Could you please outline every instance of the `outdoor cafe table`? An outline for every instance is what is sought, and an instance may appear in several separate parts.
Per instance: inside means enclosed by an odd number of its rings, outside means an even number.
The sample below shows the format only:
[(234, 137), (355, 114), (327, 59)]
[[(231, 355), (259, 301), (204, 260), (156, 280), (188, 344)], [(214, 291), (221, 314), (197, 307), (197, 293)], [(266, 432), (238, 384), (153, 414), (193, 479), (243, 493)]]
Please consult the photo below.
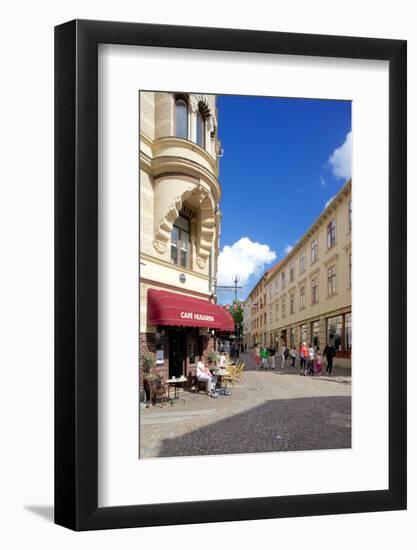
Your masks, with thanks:
[(225, 369), (216, 369), (212, 371), (214, 375), (218, 376), (220, 384), (220, 392), (224, 394), (225, 395), (226, 394), (227, 386), (227, 379), (225, 382), (224, 378), (229, 375)]
[[(168, 399), (170, 399), (170, 390), (171, 386), (174, 386), (174, 396), (171, 400), (171, 405), (176, 401), (179, 399), (178, 394), (178, 387), (180, 384), (183, 388), (185, 381), (186, 383), (187, 379), (185, 376), (180, 376), (182, 377), (166, 379), (166, 383), (168, 383), (169, 384), (168, 389)], [(184, 398), (183, 401), (185, 401)]]

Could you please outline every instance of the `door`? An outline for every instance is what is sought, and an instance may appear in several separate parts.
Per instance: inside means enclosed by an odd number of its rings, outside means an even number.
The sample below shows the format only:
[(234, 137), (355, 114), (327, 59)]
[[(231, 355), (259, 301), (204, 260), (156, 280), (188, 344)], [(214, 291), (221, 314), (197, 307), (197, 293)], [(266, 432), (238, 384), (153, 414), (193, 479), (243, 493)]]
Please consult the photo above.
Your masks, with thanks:
[(178, 377), (184, 374), (184, 368), (186, 355), (185, 351), (186, 351), (185, 343), (186, 345), (186, 334), (184, 329), (178, 328), (173, 328), (170, 330), (169, 341), (169, 377)]

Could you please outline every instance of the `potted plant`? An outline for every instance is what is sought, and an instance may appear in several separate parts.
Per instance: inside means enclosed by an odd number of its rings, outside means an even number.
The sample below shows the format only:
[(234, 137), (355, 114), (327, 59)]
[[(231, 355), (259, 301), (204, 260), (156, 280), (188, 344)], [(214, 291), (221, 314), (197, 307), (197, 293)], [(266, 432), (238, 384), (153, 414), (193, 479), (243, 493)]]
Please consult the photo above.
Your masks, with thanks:
[(210, 363), (213, 363), (217, 365), (218, 357), (217, 353), (214, 351), (212, 350), (208, 352), (208, 358)]
[(158, 376), (152, 372), (156, 365), (155, 357), (151, 354), (145, 354), (143, 358), (143, 362), (144, 382), (145, 380), (144, 387), (147, 401), (150, 401), (151, 396), (150, 395), (149, 384), (145, 383), (148, 381), (154, 381), (158, 380)]

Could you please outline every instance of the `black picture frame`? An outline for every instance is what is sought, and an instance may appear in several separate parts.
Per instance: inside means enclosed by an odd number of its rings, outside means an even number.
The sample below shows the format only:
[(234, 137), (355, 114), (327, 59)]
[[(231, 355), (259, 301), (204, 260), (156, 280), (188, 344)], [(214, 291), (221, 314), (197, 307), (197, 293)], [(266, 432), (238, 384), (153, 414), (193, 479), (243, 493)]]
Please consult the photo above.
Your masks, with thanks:
[[(86, 530), (319, 515), (406, 509), (406, 112), (406, 40), (394, 40), (211, 28), (187, 27), (99, 21), (74, 20), (55, 27), (55, 523), (76, 530)], [(389, 65), (389, 341), (389, 487), (385, 490), (269, 497), (111, 507), (98, 507), (98, 313), (98, 44), (134, 45), (345, 58), (387, 60)]]

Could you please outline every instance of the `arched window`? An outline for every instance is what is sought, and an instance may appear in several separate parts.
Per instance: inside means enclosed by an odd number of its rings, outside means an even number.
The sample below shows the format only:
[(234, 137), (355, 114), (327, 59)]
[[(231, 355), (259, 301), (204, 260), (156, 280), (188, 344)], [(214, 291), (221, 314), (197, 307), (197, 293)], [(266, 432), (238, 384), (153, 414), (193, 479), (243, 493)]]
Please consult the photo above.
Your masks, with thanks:
[(196, 140), (197, 144), (204, 148), (205, 146), (205, 118), (202, 113), (200, 109), (197, 111), (196, 122)]
[(175, 136), (181, 138), (188, 139), (188, 107), (187, 102), (183, 99), (180, 98), (175, 100)]

